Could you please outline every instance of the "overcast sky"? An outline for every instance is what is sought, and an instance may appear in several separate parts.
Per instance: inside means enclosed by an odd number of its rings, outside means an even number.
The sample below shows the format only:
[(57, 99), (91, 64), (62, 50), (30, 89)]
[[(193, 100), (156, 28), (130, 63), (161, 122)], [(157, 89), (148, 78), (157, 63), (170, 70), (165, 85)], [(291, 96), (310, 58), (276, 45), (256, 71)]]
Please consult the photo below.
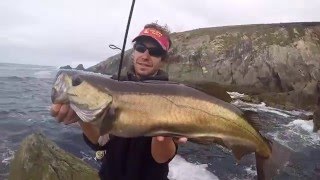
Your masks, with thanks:
[[(108, 44), (115, 44), (122, 48), (126, 25), (131, 4), (131, 0), (9, 0), (0, 0), (0, 62), (7, 62), (59, 66), (63, 65), (83, 63), (87, 67), (104, 60), (108, 57), (119, 52), (108, 48)], [(159, 24), (167, 24), (174, 33), (204, 27), (208, 27), (241, 24), (271, 23), (305, 21), (320, 21), (320, 0), (197, 0), (136, 0), (129, 33), (127, 49), (131, 47), (131, 39), (138, 34), (143, 26), (148, 23), (158, 21)]]

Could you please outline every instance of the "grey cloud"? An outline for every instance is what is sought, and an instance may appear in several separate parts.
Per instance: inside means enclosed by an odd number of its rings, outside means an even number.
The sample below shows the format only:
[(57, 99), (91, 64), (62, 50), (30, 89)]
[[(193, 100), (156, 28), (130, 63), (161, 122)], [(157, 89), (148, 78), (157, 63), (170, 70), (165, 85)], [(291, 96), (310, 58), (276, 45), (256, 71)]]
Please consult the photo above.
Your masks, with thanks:
[[(51, 1), (35, 0), (12, 0), (12, 1), (0, 1), (0, 62), (7, 62), (13, 60), (20, 63), (43, 64), (60, 65), (71, 64), (75, 62), (97, 62), (117, 53), (115, 51), (108, 48), (108, 44), (114, 44), (122, 47), (126, 24), (131, 3), (131, 0), (114, 1), (98, 0), (91, 1), (87, 0), (70, 0), (66, 1), (60, 0)], [(222, 0), (204, 0), (200, 1), (194, 0), (163, 0), (158, 2), (145, 0), (140, 0), (136, 2), (126, 47), (130, 49), (131, 45), (130, 40), (136, 36), (144, 25), (148, 23), (157, 21), (161, 24), (168, 24), (173, 32), (189, 30), (197, 28), (238, 24), (271, 23), (294, 21), (320, 21), (318, 10), (320, 6), (320, 1), (316, 0), (311, 0), (307, 1), (301, 0)]]

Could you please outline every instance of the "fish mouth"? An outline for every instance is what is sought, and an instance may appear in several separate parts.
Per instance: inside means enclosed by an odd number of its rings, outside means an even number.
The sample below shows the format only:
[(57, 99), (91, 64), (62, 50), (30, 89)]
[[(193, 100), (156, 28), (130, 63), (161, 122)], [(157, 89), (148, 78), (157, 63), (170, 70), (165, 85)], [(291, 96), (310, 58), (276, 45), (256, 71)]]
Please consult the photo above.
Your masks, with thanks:
[(52, 88), (51, 93), (51, 99), (52, 103), (56, 103), (57, 95), (57, 90), (54, 88)]
[(52, 86), (51, 93), (51, 99), (52, 103), (57, 104), (63, 103), (67, 103), (68, 101), (67, 93), (67, 89), (69, 88), (71, 83), (70, 81), (70, 77), (64, 74), (59, 74), (57, 77), (53, 87)]
[(59, 93), (58, 89), (57, 91), (56, 88), (52, 88), (51, 93), (51, 100), (53, 104), (60, 104), (67, 103), (69, 102), (67, 96), (67, 94), (63, 93)]

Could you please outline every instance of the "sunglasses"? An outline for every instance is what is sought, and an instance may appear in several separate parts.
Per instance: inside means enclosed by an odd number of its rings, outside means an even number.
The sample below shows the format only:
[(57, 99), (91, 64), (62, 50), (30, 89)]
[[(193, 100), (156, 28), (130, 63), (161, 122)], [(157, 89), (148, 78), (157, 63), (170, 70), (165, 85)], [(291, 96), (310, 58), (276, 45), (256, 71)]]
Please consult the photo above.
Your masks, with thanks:
[(142, 53), (144, 53), (147, 49), (149, 53), (152, 56), (156, 57), (160, 57), (164, 55), (165, 53), (165, 51), (159, 48), (155, 47), (150, 47), (150, 48), (145, 46), (145, 45), (140, 43), (136, 43), (134, 46), (134, 49), (139, 52)]

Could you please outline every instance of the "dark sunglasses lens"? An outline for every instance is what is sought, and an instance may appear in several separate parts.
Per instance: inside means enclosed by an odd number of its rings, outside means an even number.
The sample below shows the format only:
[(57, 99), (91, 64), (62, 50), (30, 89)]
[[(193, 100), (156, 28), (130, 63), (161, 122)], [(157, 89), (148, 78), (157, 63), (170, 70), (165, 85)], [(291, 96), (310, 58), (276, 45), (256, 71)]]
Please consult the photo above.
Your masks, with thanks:
[(162, 56), (164, 53), (165, 52), (161, 49), (154, 47), (155, 48), (147, 48), (145, 45), (141, 44), (136, 44), (135, 46), (135, 50), (141, 53), (143, 53), (148, 49), (148, 51), (151, 56), (158, 57)]
[(147, 49), (149, 50), (149, 54), (152, 56), (159, 57), (163, 55), (164, 53), (161, 49), (157, 48), (149, 48), (151, 49)]
[(135, 45), (135, 50), (141, 53), (144, 53), (147, 49), (144, 45), (138, 44)]

